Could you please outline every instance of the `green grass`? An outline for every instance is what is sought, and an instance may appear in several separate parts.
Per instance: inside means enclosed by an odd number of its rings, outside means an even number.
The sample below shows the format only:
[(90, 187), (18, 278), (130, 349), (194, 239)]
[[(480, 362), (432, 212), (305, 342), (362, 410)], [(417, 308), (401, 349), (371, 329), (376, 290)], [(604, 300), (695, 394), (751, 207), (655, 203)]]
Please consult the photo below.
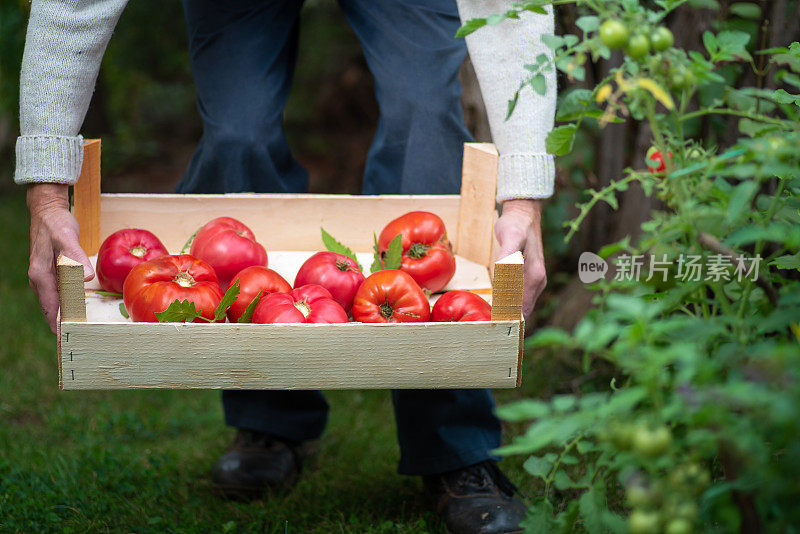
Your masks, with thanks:
[[(331, 419), (317, 456), (308, 466), (295, 490), (283, 497), (247, 504), (228, 502), (212, 495), (208, 473), (216, 458), (224, 451), (235, 433), (223, 423), (219, 391), (188, 391), (62, 392), (57, 389), (56, 340), (47, 327), (27, 282), (28, 224), (23, 192), (0, 196), (0, 226), (3, 230), (5, 256), (0, 264), (0, 294), (5, 310), (0, 317), (0, 531), (89, 531), (358, 532), (442, 532), (444, 527), (422, 498), (420, 480), (395, 474), (399, 455), (389, 394), (385, 391), (330, 392)], [(498, 392), (499, 402), (552, 389), (553, 363), (543, 359), (526, 364), (526, 384), (522, 390)], [(528, 496), (538, 491), (521, 469), (522, 457), (505, 460), (502, 466)]]

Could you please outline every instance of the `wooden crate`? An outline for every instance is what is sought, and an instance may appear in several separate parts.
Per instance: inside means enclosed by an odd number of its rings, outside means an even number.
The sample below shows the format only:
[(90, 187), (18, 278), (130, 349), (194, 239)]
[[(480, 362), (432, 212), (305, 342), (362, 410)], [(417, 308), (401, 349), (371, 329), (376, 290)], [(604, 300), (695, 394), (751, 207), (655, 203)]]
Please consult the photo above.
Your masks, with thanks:
[(521, 253), (493, 263), (497, 154), (492, 144), (465, 144), (461, 195), (371, 196), (270, 194), (187, 195), (100, 194), (100, 140), (88, 140), (85, 146), (83, 169), (73, 193), (73, 208), (81, 229), (81, 246), (92, 257), (103, 239), (121, 227), (146, 228), (160, 237), (170, 251), (177, 254), (186, 240), (200, 225), (217, 216), (230, 215), (245, 222), (268, 251), (271, 265), (291, 282), (299, 264), (315, 251), (323, 249), (319, 230), (321, 226), (369, 260), (373, 232), (379, 232), (388, 221), (410, 210), (428, 210), (444, 219), (457, 256), (457, 274), (447, 287), (473, 290), (492, 301), (491, 322), (392, 324), (234, 324), (131, 323), (116, 311), (118, 302), (95, 293), (96, 281), (84, 284), (82, 265), (62, 256), (57, 262), (60, 308), (58, 334), (59, 384), (62, 389), (140, 389), (144, 388), (257, 389), (450, 388), (511, 388), (520, 384), (524, 325), (521, 314), (523, 265)]

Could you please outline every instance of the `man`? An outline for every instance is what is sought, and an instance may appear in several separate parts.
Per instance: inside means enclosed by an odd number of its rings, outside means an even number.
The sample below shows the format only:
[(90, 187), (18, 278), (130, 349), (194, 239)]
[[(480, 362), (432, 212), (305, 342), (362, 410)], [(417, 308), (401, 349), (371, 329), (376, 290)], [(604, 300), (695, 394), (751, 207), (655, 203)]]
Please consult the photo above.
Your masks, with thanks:
[[(177, 191), (181, 192), (306, 192), (308, 176), (291, 155), (282, 128), (282, 111), (290, 88), (297, 43), (297, 19), (303, 0), (185, 0), (192, 65), (205, 132)], [(365, 169), (363, 193), (458, 193), (463, 142), (471, 140), (461, 117), (457, 71), (466, 54), (465, 42), (453, 37), (462, 20), (504, 11), (504, 1), (456, 0), (340, 0), (340, 5), (361, 42), (374, 80), (381, 116)], [(17, 144), (16, 183), (28, 184), (28, 204), (31, 215), (30, 282), (53, 329), (58, 305), (53, 260), (60, 252), (84, 263), (86, 280), (94, 276), (86, 254), (79, 248), (77, 223), (68, 210), (67, 187), (79, 177), (83, 142), (79, 134), (106, 45), (127, 0), (37, 0), (32, 5), (21, 78), (21, 135)], [(540, 200), (553, 194), (553, 160), (544, 150), (544, 138), (553, 125), (555, 81), (551, 73), (546, 96), (525, 94), (511, 119), (505, 122), (506, 104), (524, 75), (523, 65), (547, 50), (540, 36), (553, 31), (552, 16), (527, 14), (518, 22), (510, 21), (478, 31), (467, 39), (500, 156), (497, 199), (503, 211), (495, 227), (502, 257), (520, 249), (525, 255), (524, 310), (527, 316), (545, 283), (540, 226)], [(401, 454), (399, 473), (422, 476), (446, 523), (452, 532), (515, 532), (525, 510), (489, 452), (500, 445), (500, 426), (489, 390), (393, 391)], [(214, 483), (228, 495), (247, 497), (263, 494), (265, 489), (289, 488), (299, 475), (305, 443), (321, 436), (327, 417), (327, 404), (321, 393), (309, 391), (224, 391), (225, 422), (239, 429), (236, 441), (213, 468)]]

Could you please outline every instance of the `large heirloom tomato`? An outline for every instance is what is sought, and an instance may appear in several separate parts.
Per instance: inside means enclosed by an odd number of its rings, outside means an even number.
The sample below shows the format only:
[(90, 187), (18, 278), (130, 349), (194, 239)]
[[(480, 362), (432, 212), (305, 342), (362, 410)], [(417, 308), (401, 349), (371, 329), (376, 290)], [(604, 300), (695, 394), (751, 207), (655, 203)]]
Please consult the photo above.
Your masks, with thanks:
[(324, 287), (331, 293), (333, 297), (348, 313), (351, 309), (354, 296), (356, 292), (365, 278), (355, 261), (344, 255), (332, 252), (318, 252), (305, 261), (296, 275), (294, 286), (299, 287), (309, 284), (316, 284)]
[(355, 296), (352, 311), (353, 316), (356, 321), (371, 323), (404, 322), (427, 322), (430, 317), (430, 302), (423, 291), (410, 275), (403, 271), (388, 269), (371, 274), (360, 287)]
[(331, 293), (322, 286), (310, 284), (295, 289), (288, 293), (273, 293), (262, 299), (256, 307), (252, 317), (252, 322), (261, 324), (270, 323), (348, 323), (348, 317), (346, 312), (332, 297)]
[(481, 321), (491, 321), (491, 306), (483, 299), (479, 296), (469, 291), (457, 290), (447, 292), (436, 301), (431, 312), (431, 321), (440, 322)]
[(234, 277), (244, 268), (255, 265), (267, 266), (268, 262), (267, 253), (263, 246), (256, 242), (253, 232), (245, 225), (236, 219), (228, 217), (220, 217), (209, 222), (200, 229), (192, 241), (190, 251), (191, 255), (208, 263), (212, 266), (216, 273), (221, 286), (225, 289), (229, 287)]
[(423, 288), (436, 292), (445, 287), (456, 272), (456, 260), (442, 220), (438, 215), (424, 211), (413, 211), (401, 216), (386, 225), (378, 241), (378, 251), (382, 254), (386, 252), (391, 242), (399, 233), (402, 237), (403, 255), (400, 270), (408, 273)]
[(151, 260), (168, 254), (167, 249), (155, 235), (146, 230), (130, 228), (119, 230), (106, 238), (100, 247), (97, 255), (96, 272), (101, 287), (107, 291), (121, 293), (125, 279), (133, 267), (144, 261)]
[[(193, 302), (198, 312), (208, 319), (213, 319), (215, 310), (223, 297), (223, 292), (218, 283), (217, 276), (210, 265), (189, 255), (176, 255), (161, 257), (135, 266), (126, 279), (123, 288), (123, 299), (125, 307), (134, 322), (158, 322), (155, 313), (165, 311), (173, 301), (177, 300)], [(194, 322), (202, 322), (199, 318)]]
[(263, 293), (262, 298), (271, 293), (287, 293), (292, 291), (291, 285), (279, 274), (273, 270), (262, 266), (252, 266), (244, 269), (235, 276), (232, 285), (237, 279), (240, 283), (240, 291), (235, 302), (228, 308), (227, 317), (232, 322), (237, 322), (251, 302), (259, 295)]

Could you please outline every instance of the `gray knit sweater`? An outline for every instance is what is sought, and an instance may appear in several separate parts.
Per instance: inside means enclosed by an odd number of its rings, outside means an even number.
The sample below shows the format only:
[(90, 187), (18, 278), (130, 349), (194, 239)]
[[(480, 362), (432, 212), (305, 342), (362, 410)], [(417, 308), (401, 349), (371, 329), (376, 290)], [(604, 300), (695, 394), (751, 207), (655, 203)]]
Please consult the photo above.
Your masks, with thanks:
[[(17, 141), (15, 181), (20, 184), (42, 182), (73, 184), (79, 176), (83, 158), (83, 141), (79, 133), (90, 102), (103, 54), (127, 0), (33, 0), (22, 65), (20, 118), (21, 134)], [(492, 135), (500, 156), (497, 200), (501, 201), (514, 198), (546, 198), (553, 194), (554, 168), (553, 158), (545, 152), (545, 138), (553, 126), (555, 110), (555, 77), (551, 72), (547, 81), (548, 93), (541, 96), (529, 91), (520, 100), (512, 117), (505, 121), (507, 105), (525, 75), (524, 64), (531, 63), (541, 53), (551, 53), (541, 41), (541, 35), (553, 32), (553, 15), (546, 16), (527, 13), (518, 21), (508, 21), (482, 29), (467, 37), (467, 44), (486, 105)], [(508, 8), (508, 0), (458, 0), (460, 16), (464, 20), (501, 12)]]

